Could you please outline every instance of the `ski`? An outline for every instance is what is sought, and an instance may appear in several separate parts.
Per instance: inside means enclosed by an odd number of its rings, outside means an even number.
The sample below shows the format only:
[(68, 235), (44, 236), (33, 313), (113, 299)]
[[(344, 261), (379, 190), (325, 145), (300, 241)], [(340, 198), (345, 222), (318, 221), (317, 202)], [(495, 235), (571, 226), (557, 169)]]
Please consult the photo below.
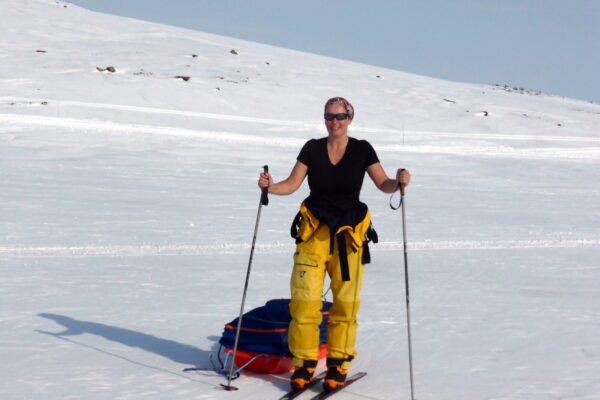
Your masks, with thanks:
[(310, 400), (322, 400), (326, 399), (340, 391), (367, 375), (367, 372), (358, 372), (346, 379), (344, 386), (343, 386), (336, 390), (330, 391), (324, 391), (312, 397)]
[(301, 389), (293, 389), (291, 390), (278, 400), (289, 400), (293, 399), (297, 397), (303, 393), (308, 389), (314, 386), (322, 381), (326, 374), (323, 372), (314, 378), (313, 382)]

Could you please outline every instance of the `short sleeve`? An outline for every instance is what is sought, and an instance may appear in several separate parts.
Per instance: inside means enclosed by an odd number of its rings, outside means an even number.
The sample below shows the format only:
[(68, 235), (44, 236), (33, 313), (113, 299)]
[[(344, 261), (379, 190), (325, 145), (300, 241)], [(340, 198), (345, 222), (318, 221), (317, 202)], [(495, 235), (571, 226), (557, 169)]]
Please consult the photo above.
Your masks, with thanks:
[(311, 157), (313, 145), (315, 141), (316, 140), (312, 139), (308, 141), (307, 141), (302, 148), (297, 158), (297, 161), (299, 161), (306, 165), (306, 166), (310, 167), (311, 163)]
[(363, 147), (365, 154), (365, 169), (372, 165), (378, 162), (379, 162), (379, 160), (375, 150), (369, 142), (365, 140), (364, 142), (363, 140)]

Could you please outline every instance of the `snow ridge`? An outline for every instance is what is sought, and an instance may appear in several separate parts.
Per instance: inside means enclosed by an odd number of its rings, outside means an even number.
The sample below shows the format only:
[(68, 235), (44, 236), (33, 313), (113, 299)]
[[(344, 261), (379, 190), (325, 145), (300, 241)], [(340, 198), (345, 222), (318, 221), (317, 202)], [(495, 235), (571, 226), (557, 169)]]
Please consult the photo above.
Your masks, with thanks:
[[(198, 255), (219, 254), (235, 254), (246, 253), (251, 247), (250, 243), (244, 242), (242, 243), (223, 243), (203, 245), (182, 244), (162, 245), (151, 244), (135, 245), (101, 245), (79, 246), (42, 246), (16, 247), (0, 246), (0, 257), (40, 257), (99, 256), (122, 257), (151, 256)], [(408, 243), (408, 250), (413, 251), (452, 250), (475, 250), (557, 248), (589, 248), (600, 247), (600, 239), (549, 239), (545, 240), (521, 240), (439, 241), (430, 240), (413, 242)], [(295, 248), (292, 244), (281, 242), (274, 242), (269, 244), (260, 243), (255, 245), (255, 250), (259, 253), (288, 253)], [(372, 251), (375, 253), (379, 251), (402, 251), (402, 242), (396, 241), (386, 241), (376, 244)]]

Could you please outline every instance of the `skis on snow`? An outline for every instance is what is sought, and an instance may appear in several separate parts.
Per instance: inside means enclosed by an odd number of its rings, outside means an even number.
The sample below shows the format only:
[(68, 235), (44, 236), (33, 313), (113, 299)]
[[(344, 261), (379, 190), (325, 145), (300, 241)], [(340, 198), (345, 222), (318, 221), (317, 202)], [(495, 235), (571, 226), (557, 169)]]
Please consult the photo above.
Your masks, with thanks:
[[(367, 372), (359, 372), (352, 375), (346, 379), (344, 386), (343, 386), (336, 390), (330, 391), (323, 391), (317, 394), (310, 398), (310, 400), (323, 400), (328, 398), (355, 382), (367, 375)], [(314, 386), (323, 380), (325, 374), (322, 374), (315, 378), (315, 380), (311, 384), (304, 388), (299, 390), (293, 390), (287, 393), (282, 397), (278, 400), (290, 400), (295, 398), (299, 396), (303, 393), (309, 388)]]
[(322, 381), (326, 374), (323, 372), (314, 378), (313, 382), (301, 389), (293, 389), (280, 398), (279, 400), (290, 400), (296, 398), (310, 388), (314, 386)]
[(328, 398), (340, 391), (367, 375), (367, 372), (359, 372), (352, 375), (346, 379), (344, 386), (343, 386), (336, 390), (330, 391), (323, 391), (312, 397), (310, 400), (323, 400)]

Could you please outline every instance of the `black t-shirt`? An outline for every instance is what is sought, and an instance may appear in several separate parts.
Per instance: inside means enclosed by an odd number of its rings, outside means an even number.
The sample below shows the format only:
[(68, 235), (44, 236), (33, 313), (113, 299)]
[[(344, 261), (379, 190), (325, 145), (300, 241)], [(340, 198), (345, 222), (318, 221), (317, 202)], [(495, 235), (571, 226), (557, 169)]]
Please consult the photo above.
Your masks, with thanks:
[(341, 215), (353, 210), (360, 204), (359, 196), (366, 170), (369, 166), (379, 161), (376, 152), (367, 140), (349, 139), (345, 152), (341, 160), (335, 166), (330, 162), (327, 150), (327, 138), (312, 139), (305, 143), (296, 159), (308, 167), (308, 182), (310, 190), (310, 195), (305, 201), (309, 207), (314, 206), (337, 215)]

